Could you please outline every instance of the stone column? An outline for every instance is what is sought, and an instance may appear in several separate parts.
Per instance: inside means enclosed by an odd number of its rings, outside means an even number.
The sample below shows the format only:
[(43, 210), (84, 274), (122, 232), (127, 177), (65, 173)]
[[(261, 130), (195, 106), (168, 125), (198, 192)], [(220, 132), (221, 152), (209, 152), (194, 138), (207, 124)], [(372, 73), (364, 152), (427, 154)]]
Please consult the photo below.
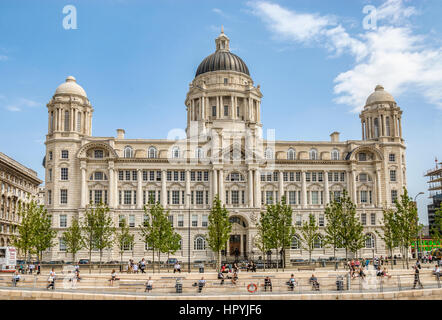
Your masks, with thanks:
[(255, 181), (254, 203), (255, 208), (261, 208), (261, 187), (260, 170), (256, 168), (254, 176)]
[(137, 169), (137, 209), (142, 209), (143, 205), (143, 201), (142, 186), (142, 171), (141, 169)]
[(185, 198), (185, 205), (187, 209), (189, 208), (191, 204), (190, 198), (191, 197), (187, 195), (190, 194), (191, 194), (190, 185), (190, 170), (186, 170), (185, 193), (186, 193)]
[(323, 173), (324, 177), (324, 188), (325, 198), (324, 205), (326, 205), (330, 202), (329, 191), (328, 175), (328, 171), (324, 171)]
[(108, 174), (109, 176), (109, 182), (108, 193), (109, 195), (108, 200), (110, 209), (115, 207), (115, 202), (114, 204), (115, 198), (115, 193), (114, 168), (114, 164), (113, 162), (109, 162)]
[(231, 119), (236, 119), (236, 114), (234, 102), (234, 97), (232, 94), (231, 99)]
[[(284, 195), (284, 185), (283, 176), (283, 172), (281, 169), (279, 172), (279, 199), (276, 199), (276, 201), (282, 201), (282, 199)], [(287, 203), (287, 198), (286, 201)]]
[(302, 198), (301, 200), (302, 208), (306, 208), (307, 206), (307, 198), (306, 181), (306, 175), (305, 171), (302, 171), (301, 174), (301, 190)]
[(377, 202), (377, 206), (380, 207), (382, 206), (382, 199), (381, 184), (380, 169), (376, 169), (376, 188)]
[(221, 203), (225, 203), (224, 183), (223, 169), (222, 169), (220, 170), (219, 171), (219, 191)]
[(251, 209), (253, 206), (253, 173), (252, 169), (249, 168), (248, 171), (248, 205)]
[(164, 209), (167, 205), (167, 198), (166, 181), (166, 170), (162, 170), (161, 183), (161, 204), (163, 207)]
[(402, 128), (401, 123), (401, 119), (399, 116), (398, 120), (399, 126), (399, 135), (402, 139)]
[(80, 206), (81, 208), (85, 208), (87, 204), (87, 200), (86, 197), (87, 193), (86, 174), (86, 163), (85, 161), (81, 161), (80, 167), (81, 173), (81, 201)]
[(355, 204), (357, 204), (357, 191), (356, 176), (356, 172), (354, 169), (351, 171), (352, 185), (352, 199)]
[(212, 172), (213, 180), (212, 178), (213, 190), (213, 198), (215, 198), (218, 193), (217, 170), (215, 169), (214, 168)]

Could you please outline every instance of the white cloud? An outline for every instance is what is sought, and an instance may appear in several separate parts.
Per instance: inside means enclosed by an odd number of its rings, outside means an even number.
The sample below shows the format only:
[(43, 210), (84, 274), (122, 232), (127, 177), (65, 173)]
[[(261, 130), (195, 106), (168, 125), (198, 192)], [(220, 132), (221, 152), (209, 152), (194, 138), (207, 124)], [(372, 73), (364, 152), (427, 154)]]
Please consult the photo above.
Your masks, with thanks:
[(9, 57), (5, 55), (0, 55), (0, 61), (5, 61), (9, 59)]
[(5, 107), (7, 108), (6, 109), (12, 112), (17, 112), (21, 111), (21, 108), (18, 107), (13, 105), (9, 105)]
[[(37, 107), (41, 106), (41, 103), (37, 102), (36, 101), (24, 98), (20, 98), (16, 100), (16, 103), (8, 105), (5, 108), (10, 111), (13, 112), (19, 112), (23, 110), (23, 108), (30, 108)], [(4, 101), (5, 99), (5, 97), (4, 96), (0, 96), (0, 100), (2, 97)]]
[(429, 102), (442, 108), (442, 47), (432, 46), (426, 37), (415, 33), (407, 18), (419, 13), (415, 8), (405, 6), (403, 0), (388, 0), (378, 7), (376, 16), (378, 28), (374, 30), (368, 30), (361, 34), (350, 34), (334, 16), (315, 13), (299, 13), (265, 1), (248, 3), (252, 8), (252, 12), (263, 20), (271, 31), (278, 37), (298, 43), (305, 44), (313, 44), (324, 48), (336, 56), (347, 54), (355, 60), (352, 69), (343, 72), (336, 76), (334, 91), (337, 96), (335, 102), (352, 106), (354, 111), (360, 110), (364, 104), (365, 100), (377, 84), (381, 84), (397, 98), (405, 91), (412, 91), (422, 95)]
[(222, 16), (224, 15), (224, 13), (221, 9), (217, 8), (213, 8), (212, 11)]

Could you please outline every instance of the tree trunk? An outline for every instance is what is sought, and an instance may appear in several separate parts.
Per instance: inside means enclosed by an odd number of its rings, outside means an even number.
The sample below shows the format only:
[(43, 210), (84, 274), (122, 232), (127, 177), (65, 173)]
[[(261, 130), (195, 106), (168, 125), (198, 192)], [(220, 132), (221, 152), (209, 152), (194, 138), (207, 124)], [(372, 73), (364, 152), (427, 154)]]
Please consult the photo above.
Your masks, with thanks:
[(76, 253), (73, 252), (73, 262), (74, 266), (75, 264), (76, 258), (75, 260), (76, 256)]
[(337, 247), (333, 246), (334, 258), (335, 268), (335, 272), (337, 270), (337, 266), (336, 255), (336, 248)]
[(155, 259), (154, 248), (152, 248), (152, 254), (153, 258), (152, 265), (153, 274), (155, 271), (155, 264), (154, 266), (155, 262)]
[(169, 264), (170, 254), (168, 251), (167, 256), (167, 272), (169, 273), (170, 272), (169, 268)]
[(278, 251), (278, 247), (276, 247), (276, 259), (277, 257), (276, 262), (276, 272), (280, 271), (278, 270), (279, 268), (279, 261), (280, 253)]
[(218, 250), (217, 255), (217, 270), (220, 271), (221, 269), (221, 252), (222, 251)]
[(159, 259), (158, 260), (158, 265), (159, 263), (158, 269), (158, 273), (161, 273), (160, 267), (161, 269), (161, 262), (160, 264), (161, 260), (161, 252), (162, 251), (158, 250)]
[(263, 253), (263, 259), (264, 257), (263, 261), (264, 273), (266, 270), (266, 262), (265, 255), (265, 251), (261, 252)]
[(390, 252), (391, 256), (390, 254), (391, 258), (390, 260), (392, 271), (394, 268), (394, 263), (393, 254), (393, 250), (394, 249), (390, 248)]
[(123, 251), (120, 251), (120, 272), (124, 271), (122, 270), (123, 262)]
[(99, 271), (100, 275), (101, 273), (102, 269), (101, 271), (102, 256), (102, 249), (100, 249), (100, 254), (99, 267)]
[(92, 260), (91, 262), (92, 249), (90, 249), (89, 252), (89, 272), (91, 275)]
[(409, 260), (408, 251), (408, 247), (405, 247), (407, 248), (403, 248), (405, 249), (406, 260), (407, 270), (409, 267)]

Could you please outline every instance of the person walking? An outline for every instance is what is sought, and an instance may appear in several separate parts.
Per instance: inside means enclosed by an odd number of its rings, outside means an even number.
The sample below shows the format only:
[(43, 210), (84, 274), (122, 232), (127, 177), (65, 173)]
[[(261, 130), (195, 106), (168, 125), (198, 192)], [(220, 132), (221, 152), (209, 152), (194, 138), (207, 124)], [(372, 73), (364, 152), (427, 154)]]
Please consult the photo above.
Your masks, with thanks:
[(13, 287), (16, 287), (17, 286), (17, 282), (19, 282), (21, 277), (18, 272), (19, 271), (15, 271), (14, 275), (13, 276), (12, 283)]
[(291, 291), (294, 291), (295, 285), (296, 287), (296, 281), (294, 277), (294, 274), (291, 274), (291, 276), (288, 282), (289, 287)]
[(151, 278), (150, 276), (148, 280), (146, 283), (145, 293), (147, 290), (148, 294), (153, 288), (153, 280)]
[(145, 273), (146, 263), (144, 258), (142, 258), (142, 260), (140, 262), (140, 269), (142, 274), (143, 274)]
[(271, 293), (272, 291), (272, 284), (271, 280), (269, 276), (267, 276), (264, 281), (264, 289), (266, 293), (267, 289), (268, 287)]
[(416, 289), (416, 285), (419, 284), (419, 285), (423, 290), (423, 286), (420, 280), (419, 272), (419, 268), (416, 264), (414, 267), (415, 272), (414, 275), (414, 280), (413, 289)]
[(29, 273), (32, 274), (34, 269), (35, 269), (35, 265), (31, 262), (31, 264), (29, 266)]
[(49, 274), (48, 280), (48, 284), (47, 289), (52, 288), (52, 290), (55, 290), (55, 286), (56, 274), (54, 270), (54, 268), (53, 267)]
[(205, 286), (206, 281), (203, 276), (198, 282), (198, 293), (201, 293), (204, 286)]

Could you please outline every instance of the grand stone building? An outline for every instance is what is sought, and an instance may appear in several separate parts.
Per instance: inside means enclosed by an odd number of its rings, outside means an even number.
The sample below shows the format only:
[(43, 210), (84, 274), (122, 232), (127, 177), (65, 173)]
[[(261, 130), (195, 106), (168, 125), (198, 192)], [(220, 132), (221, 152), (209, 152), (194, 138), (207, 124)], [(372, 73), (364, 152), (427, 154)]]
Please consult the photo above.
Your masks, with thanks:
[(37, 176), (36, 172), (24, 166), (15, 160), (0, 152), (0, 183), (1, 187), (0, 194), (0, 247), (13, 245), (13, 237), (18, 235), (17, 228), (20, 222), (20, 218), (19, 214), (20, 206), (26, 207), (31, 201), (37, 199), (38, 186), (43, 182)]
[[(263, 140), (261, 116), (261, 88), (255, 85), (248, 68), (241, 58), (230, 52), (228, 37), (222, 32), (216, 40), (216, 51), (200, 63), (186, 97), (187, 125), (185, 132), (172, 131), (169, 139), (125, 139), (125, 131), (118, 128), (116, 137), (93, 137), (92, 132), (92, 120), (93, 108), (83, 88), (70, 76), (57, 89), (48, 104), (48, 133), (46, 137), (46, 205), (53, 217), (53, 226), (58, 232), (58, 239), (76, 215), (81, 218), (88, 203), (102, 201), (108, 204), (116, 226), (124, 216), (135, 234), (144, 218), (143, 206), (152, 198), (170, 210), (169, 220), (182, 236), (181, 248), (174, 257), (187, 262), (187, 249), (190, 244), (192, 260), (211, 260), (215, 257), (207, 247), (205, 239), (209, 213), (214, 196), (218, 195), (231, 214), (233, 229), (227, 245), (227, 257), (237, 251), (242, 256), (260, 255), (255, 245), (256, 223), (265, 205), (281, 199), (284, 195), (293, 209), (293, 222), (297, 226), (311, 214), (315, 215), (322, 233), (326, 222), (323, 213), (327, 203), (346, 189), (357, 206), (357, 211), (369, 237), (361, 255), (368, 256), (386, 254), (385, 246), (375, 233), (382, 221), (382, 209), (390, 206), (406, 184), (405, 145), (402, 136), (401, 118), (402, 112), (391, 95), (380, 86), (369, 96), (361, 114), (362, 140), (340, 141), (338, 132), (333, 132), (329, 141), (275, 141), (274, 132), (269, 131)], [(125, 258), (151, 257), (150, 249), (136, 236), (136, 245), (125, 252)], [(308, 257), (295, 235), (291, 248), (287, 253), (289, 260)], [(315, 243), (314, 257), (328, 257), (333, 255), (331, 249), (324, 247), (320, 236)], [(50, 258), (69, 260), (63, 241), (49, 252)], [(119, 251), (116, 247), (106, 253), (104, 259), (119, 260)], [(192, 235), (188, 241), (188, 227)], [(86, 257), (87, 253), (83, 252), (78, 255)]]

